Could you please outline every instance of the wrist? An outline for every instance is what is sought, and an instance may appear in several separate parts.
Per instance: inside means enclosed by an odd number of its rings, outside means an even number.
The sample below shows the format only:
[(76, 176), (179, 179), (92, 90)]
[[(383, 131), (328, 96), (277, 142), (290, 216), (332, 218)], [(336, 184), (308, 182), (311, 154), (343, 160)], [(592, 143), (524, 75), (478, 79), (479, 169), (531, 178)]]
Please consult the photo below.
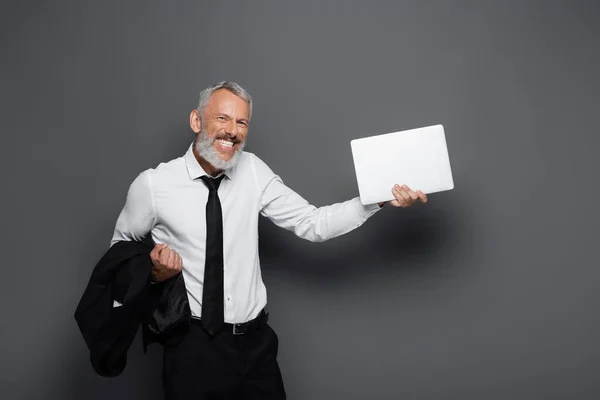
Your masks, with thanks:
[(150, 275), (150, 282), (153, 284), (160, 283), (161, 281), (161, 280), (156, 270), (155, 271), (154, 267)]

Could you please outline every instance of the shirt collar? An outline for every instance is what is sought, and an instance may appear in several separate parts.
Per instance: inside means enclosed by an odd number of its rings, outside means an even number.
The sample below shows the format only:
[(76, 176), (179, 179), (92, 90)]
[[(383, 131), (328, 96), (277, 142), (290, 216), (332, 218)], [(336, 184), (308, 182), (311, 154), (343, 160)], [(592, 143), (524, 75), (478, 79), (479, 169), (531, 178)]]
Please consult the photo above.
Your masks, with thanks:
[[(204, 175), (209, 176), (199, 163), (194, 155), (193, 150), (194, 143), (192, 143), (185, 154), (184, 157), (188, 174), (191, 180), (194, 180)], [(231, 180), (235, 175), (236, 165), (232, 168), (226, 170), (217, 176), (223, 175), (224, 174), (227, 179)]]

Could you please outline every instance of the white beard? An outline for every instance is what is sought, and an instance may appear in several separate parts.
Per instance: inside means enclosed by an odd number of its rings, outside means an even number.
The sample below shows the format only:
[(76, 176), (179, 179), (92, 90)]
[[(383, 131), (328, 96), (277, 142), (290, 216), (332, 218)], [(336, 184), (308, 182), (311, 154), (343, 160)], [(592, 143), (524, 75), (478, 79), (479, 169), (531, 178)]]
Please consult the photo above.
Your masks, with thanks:
[(235, 166), (245, 145), (245, 141), (237, 144), (237, 148), (230, 160), (223, 160), (213, 146), (214, 146), (215, 141), (220, 137), (212, 138), (203, 130), (199, 133), (195, 143), (195, 147), (199, 155), (203, 158), (216, 169), (221, 170), (227, 170)]

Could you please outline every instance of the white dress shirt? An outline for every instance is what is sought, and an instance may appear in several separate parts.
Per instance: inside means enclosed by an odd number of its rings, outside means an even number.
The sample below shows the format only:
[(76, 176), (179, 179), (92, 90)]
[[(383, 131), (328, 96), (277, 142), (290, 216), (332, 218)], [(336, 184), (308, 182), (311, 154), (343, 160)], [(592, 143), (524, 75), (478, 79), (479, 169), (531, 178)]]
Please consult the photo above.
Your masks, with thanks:
[[(358, 227), (381, 208), (377, 205), (362, 206), (358, 197), (338, 204), (317, 208), (286, 186), (283, 182), (265, 163), (252, 153), (242, 152), (235, 167), (226, 171), (217, 193), (223, 209), (224, 254), (224, 321), (230, 323), (246, 322), (256, 317), (267, 304), (266, 288), (262, 280), (258, 250), (258, 214), (267, 217), (278, 226), (293, 231), (297, 236), (312, 241), (323, 241), (346, 233)], [(185, 155), (140, 173), (130, 185), (124, 207), (119, 215), (110, 245), (122, 240), (140, 240), (150, 232), (155, 243), (165, 243), (181, 255), (183, 266), (183, 274), (192, 315), (199, 318), (201, 314), (205, 258), (206, 226), (205, 210), (209, 191), (199, 176), (207, 175), (194, 156), (191, 144)]]

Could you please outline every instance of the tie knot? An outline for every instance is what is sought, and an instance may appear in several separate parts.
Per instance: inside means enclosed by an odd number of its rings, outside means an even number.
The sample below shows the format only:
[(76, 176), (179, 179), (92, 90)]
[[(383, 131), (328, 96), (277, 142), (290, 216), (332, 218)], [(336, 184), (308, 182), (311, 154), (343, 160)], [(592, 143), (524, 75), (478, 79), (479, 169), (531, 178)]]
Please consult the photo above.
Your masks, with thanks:
[(217, 191), (221, 182), (221, 181), (224, 177), (224, 175), (219, 176), (221, 177), (216, 178), (212, 178), (206, 175), (201, 177), (201, 178), (210, 191)]

